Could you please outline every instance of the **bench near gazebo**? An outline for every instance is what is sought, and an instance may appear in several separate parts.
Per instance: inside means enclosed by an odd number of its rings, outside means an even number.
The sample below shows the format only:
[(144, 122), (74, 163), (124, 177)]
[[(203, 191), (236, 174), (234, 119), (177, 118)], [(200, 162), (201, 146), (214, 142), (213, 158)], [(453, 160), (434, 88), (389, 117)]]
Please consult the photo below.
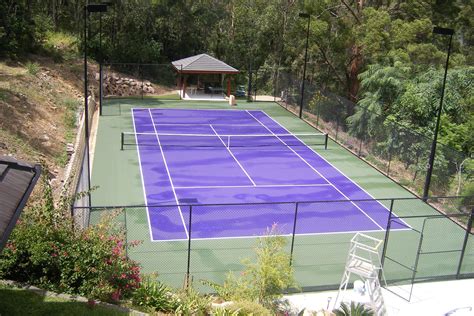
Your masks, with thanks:
[(171, 62), (178, 74), (178, 81), (177, 85), (179, 90), (180, 97), (183, 99), (204, 100), (209, 100), (222, 101), (231, 95), (231, 76), (238, 73), (238, 70), (215, 58), (207, 54), (200, 54)]

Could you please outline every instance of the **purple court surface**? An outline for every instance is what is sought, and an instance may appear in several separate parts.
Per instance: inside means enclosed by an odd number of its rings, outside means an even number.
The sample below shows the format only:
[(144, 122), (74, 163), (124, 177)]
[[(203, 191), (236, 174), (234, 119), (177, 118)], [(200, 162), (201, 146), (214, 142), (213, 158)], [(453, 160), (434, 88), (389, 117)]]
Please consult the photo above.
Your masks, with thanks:
[[(297, 234), (305, 235), (366, 231), (383, 231), (386, 227), (389, 210), (331, 164), (310, 147), (306, 145), (263, 111), (255, 110), (141, 109), (132, 109), (133, 120), (145, 199), (147, 205), (151, 241), (183, 240), (188, 238), (201, 239), (249, 237), (263, 235), (269, 227), (276, 224), (280, 233), (291, 234), (294, 228)], [(232, 137), (232, 135), (260, 135), (256, 137)], [(229, 136), (234, 146), (228, 146)], [(400, 225), (391, 229), (406, 228)], [(192, 226), (189, 225), (190, 209)], [(295, 226), (295, 212), (297, 219)]]

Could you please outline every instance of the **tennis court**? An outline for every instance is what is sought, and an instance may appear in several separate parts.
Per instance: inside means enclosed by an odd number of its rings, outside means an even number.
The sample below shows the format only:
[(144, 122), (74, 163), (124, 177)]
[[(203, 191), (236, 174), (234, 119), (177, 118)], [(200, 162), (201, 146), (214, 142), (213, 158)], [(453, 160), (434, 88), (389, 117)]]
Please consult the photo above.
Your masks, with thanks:
[[(327, 144), (326, 135), (317, 133), (296, 135), (291, 133), (262, 110), (222, 110), (134, 108), (132, 112), (135, 133), (122, 133), (122, 150), (138, 150), (139, 162), (148, 216), (151, 241), (164, 241), (188, 239), (192, 215), (192, 239), (249, 237), (262, 235), (274, 224), (278, 225), (281, 234), (292, 234), (295, 213), (293, 209), (286, 206), (286, 202), (299, 202), (298, 217), (304, 218), (297, 230), (297, 234), (312, 234), (384, 231), (390, 211), (364, 190), (320, 155), (310, 145), (324, 151)], [(241, 203), (265, 203), (264, 207), (249, 208)], [(342, 201), (324, 206), (310, 201)], [(408, 226), (396, 224), (392, 229), (403, 229)], [(349, 200), (365, 200), (370, 201), (343, 202)], [(238, 209), (244, 207), (245, 211)]]

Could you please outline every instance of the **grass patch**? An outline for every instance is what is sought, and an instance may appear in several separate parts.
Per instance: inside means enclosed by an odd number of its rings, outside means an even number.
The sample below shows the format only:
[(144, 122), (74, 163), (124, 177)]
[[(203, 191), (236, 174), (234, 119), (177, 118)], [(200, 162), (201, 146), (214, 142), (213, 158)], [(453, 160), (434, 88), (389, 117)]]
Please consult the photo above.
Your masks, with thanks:
[[(76, 118), (77, 110), (79, 105), (78, 100), (71, 98), (65, 98), (60, 102), (65, 108), (63, 118), (65, 129), (65, 141), (69, 143), (73, 142), (75, 138), (76, 126), (76, 122), (77, 124)], [(59, 157), (57, 157), (56, 160), (59, 165), (63, 166), (67, 165), (68, 157), (67, 153), (65, 148)]]
[(67, 129), (74, 129), (76, 126), (76, 114), (78, 107), (78, 100), (71, 98), (64, 98), (62, 102), (65, 107), (64, 119), (64, 123)]
[(40, 65), (38, 63), (34, 62), (27, 62), (25, 66), (27, 70), (27, 72), (31, 75), (36, 76), (40, 69)]
[(7, 101), (8, 97), (7, 91), (2, 89), (0, 89), (0, 101)]
[(87, 303), (79, 302), (74, 302), (58, 298), (40, 296), (32, 292), (0, 284), (0, 314), (5, 315), (66, 315), (70, 316), (75, 315), (126, 315), (129, 313), (124, 313), (112, 310), (99, 306), (90, 307)]

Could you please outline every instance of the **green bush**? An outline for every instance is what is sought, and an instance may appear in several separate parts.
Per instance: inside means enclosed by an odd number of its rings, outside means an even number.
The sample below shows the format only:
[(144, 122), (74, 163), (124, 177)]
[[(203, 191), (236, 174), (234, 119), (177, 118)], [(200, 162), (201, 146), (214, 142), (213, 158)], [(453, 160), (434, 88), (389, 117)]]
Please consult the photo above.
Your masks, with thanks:
[(358, 303), (351, 302), (350, 305), (343, 303), (342, 302), (340, 308), (333, 311), (334, 312), (336, 316), (370, 316), (374, 315), (374, 312), (370, 309), (365, 307), (365, 305)]
[(175, 293), (174, 297), (176, 301), (176, 308), (174, 311), (175, 314), (180, 315), (207, 315), (211, 307), (211, 301), (210, 297), (201, 295), (193, 288), (191, 287), (187, 289), (179, 291)]
[(125, 252), (127, 246), (124, 240), (123, 232), (116, 226), (112, 224), (118, 212), (114, 212), (101, 219), (100, 223), (84, 230), (74, 229), (68, 210), (69, 201), (62, 201), (55, 208), (49, 185), (44, 181), (44, 189), (42, 202), (24, 211), (7, 244), (0, 256), (0, 277), (28, 283), (45, 289), (73, 294), (77, 294), (91, 298), (107, 301), (116, 301), (130, 297), (133, 291), (138, 287), (140, 280), (140, 269), (138, 264), (126, 257)]
[(246, 316), (250, 315), (250, 316), (254, 315), (263, 316), (271, 316), (272, 314), (268, 309), (256, 302), (248, 301), (237, 301), (230, 305), (225, 308), (225, 309), (231, 313), (230, 315)]
[(256, 254), (256, 261), (252, 262), (249, 258), (242, 261), (245, 266), (245, 270), (238, 276), (231, 272), (227, 275), (226, 279), (222, 285), (207, 281), (203, 283), (210, 286), (215, 290), (217, 294), (225, 300), (255, 302), (269, 308), (274, 308), (274, 303), (276, 299), (281, 298), (283, 291), (291, 287), (297, 287), (294, 277), (294, 273), (293, 269), (290, 265), (290, 257), (288, 253), (284, 251), (286, 240), (284, 237), (278, 235), (276, 224), (267, 233), (265, 237), (259, 238), (258, 244), (255, 250)]
[(139, 287), (135, 290), (132, 297), (132, 301), (133, 305), (140, 306), (152, 309), (153, 311), (170, 312), (174, 311), (177, 307), (177, 305), (171, 290), (169, 287), (162, 283), (157, 280), (155, 275), (147, 275), (143, 277)]

